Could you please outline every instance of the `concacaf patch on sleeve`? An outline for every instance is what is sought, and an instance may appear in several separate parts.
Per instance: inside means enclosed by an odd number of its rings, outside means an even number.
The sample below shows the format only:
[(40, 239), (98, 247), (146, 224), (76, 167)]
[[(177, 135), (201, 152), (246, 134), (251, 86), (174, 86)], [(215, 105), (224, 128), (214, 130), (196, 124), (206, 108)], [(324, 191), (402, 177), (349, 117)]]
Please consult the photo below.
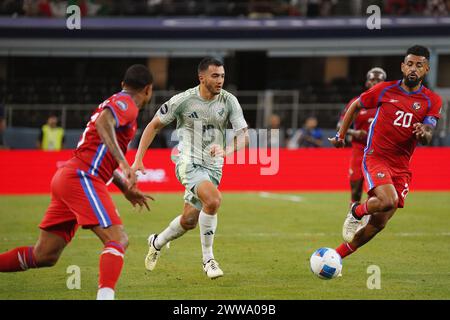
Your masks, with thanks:
[(122, 101), (117, 101), (116, 104), (118, 105), (120, 109), (124, 111), (127, 110), (128, 106), (126, 102)]
[(163, 115), (167, 113), (168, 111), (168, 106), (167, 104), (163, 104), (160, 109), (161, 114)]

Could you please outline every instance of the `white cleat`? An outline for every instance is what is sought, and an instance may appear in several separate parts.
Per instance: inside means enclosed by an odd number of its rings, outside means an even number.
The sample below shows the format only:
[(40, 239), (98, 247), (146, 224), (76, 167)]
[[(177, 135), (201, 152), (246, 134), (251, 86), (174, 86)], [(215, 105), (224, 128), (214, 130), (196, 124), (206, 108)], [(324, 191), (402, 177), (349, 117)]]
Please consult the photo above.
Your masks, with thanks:
[(357, 231), (361, 224), (361, 219), (357, 219), (353, 216), (352, 212), (354, 207), (355, 207), (359, 204), (357, 203), (353, 203), (350, 209), (344, 222), (343, 227), (342, 233), (344, 241), (348, 243), (352, 241)]
[(357, 229), (356, 233), (367, 225), (369, 221), (371, 216), (369, 215), (364, 215), (361, 219), (360, 224)]
[(210, 279), (215, 279), (223, 276), (224, 274), (222, 270), (221, 270), (217, 261), (213, 259), (212, 259), (207, 262), (207, 263), (203, 265), (203, 268), (205, 272)]
[(145, 258), (145, 266), (147, 270), (152, 271), (155, 267), (159, 257), (161, 253), (161, 251), (157, 249), (154, 245), (154, 240), (156, 239), (157, 235), (158, 234), (151, 234), (148, 239), (149, 250), (147, 255)]

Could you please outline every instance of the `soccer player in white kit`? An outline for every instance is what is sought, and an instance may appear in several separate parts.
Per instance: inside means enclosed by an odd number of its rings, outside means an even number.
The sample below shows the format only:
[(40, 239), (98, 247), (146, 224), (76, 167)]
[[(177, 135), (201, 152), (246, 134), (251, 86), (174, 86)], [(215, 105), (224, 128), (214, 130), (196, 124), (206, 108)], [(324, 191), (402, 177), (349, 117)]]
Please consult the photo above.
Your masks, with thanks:
[[(223, 166), (225, 157), (248, 145), (249, 138), (247, 124), (243, 116), (242, 109), (236, 97), (223, 89), (225, 74), (223, 62), (215, 58), (205, 57), (198, 66), (199, 85), (174, 96), (160, 107), (155, 116), (145, 129), (141, 138), (135, 160), (132, 166), (134, 170), (144, 171), (143, 159), (147, 150), (157, 133), (164, 127), (176, 119), (177, 123), (177, 133), (180, 140), (178, 146), (179, 154), (173, 158), (176, 164), (176, 176), (185, 189), (183, 213), (171, 221), (166, 229), (158, 234), (151, 234), (148, 239), (149, 251), (145, 259), (145, 266), (149, 271), (154, 269), (160, 254), (160, 250), (169, 242), (180, 237), (188, 231), (199, 225), (203, 259), (203, 268), (207, 276), (212, 279), (223, 276), (223, 272), (214, 257), (213, 250), (213, 243), (217, 225), (217, 213), (221, 203), (221, 192), (217, 189), (221, 179)], [(232, 145), (226, 146), (225, 133), (229, 122), (232, 126), (235, 134)]]

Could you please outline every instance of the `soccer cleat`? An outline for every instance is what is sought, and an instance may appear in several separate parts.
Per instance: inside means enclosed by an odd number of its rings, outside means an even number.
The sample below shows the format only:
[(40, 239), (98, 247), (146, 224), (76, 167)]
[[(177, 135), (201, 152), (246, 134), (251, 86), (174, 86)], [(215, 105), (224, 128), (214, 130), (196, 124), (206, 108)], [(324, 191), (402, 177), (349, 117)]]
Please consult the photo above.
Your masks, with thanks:
[(360, 204), (356, 202), (354, 203), (353, 203), (350, 209), (344, 222), (343, 227), (342, 233), (344, 241), (348, 243), (352, 241), (361, 223), (361, 219), (357, 219), (355, 215), (354, 214), (355, 207)]
[(147, 255), (145, 258), (145, 266), (147, 270), (152, 271), (155, 267), (159, 257), (161, 253), (160, 248), (159, 250), (154, 246), (154, 242), (157, 236), (157, 234), (151, 234), (148, 239), (149, 250)]
[(371, 216), (369, 215), (365, 215), (361, 218), (360, 223), (360, 224), (357, 229), (356, 233), (367, 225), (369, 221)]
[(210, 259), (207, 263), (203, 265), (203, 268), (205, 272), (210, 279), (215, 279), (223, 276), (224, 274), (222, 270), (221, 270), (217, 261), (213, 259)]

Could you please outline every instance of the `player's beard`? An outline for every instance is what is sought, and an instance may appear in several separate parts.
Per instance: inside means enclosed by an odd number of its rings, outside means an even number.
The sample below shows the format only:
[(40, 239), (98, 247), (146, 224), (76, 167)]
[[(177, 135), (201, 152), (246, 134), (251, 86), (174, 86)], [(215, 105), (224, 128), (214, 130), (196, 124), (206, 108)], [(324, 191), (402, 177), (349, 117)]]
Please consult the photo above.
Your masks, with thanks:
[(210, 93), (215, 96), (216, 95), (220, 94), (220, 91), (222, 90), (217, 90), (215, 86), (209, 83), (205, 83), (205, 86)]
[(416, 77), (415, 80), (410, 78), (409, 76), (404, 76), (403, 80), (405, 85), (410, 88), (414, 88), (418, 86), (424, 79), (424, 76), (420, 77)]

